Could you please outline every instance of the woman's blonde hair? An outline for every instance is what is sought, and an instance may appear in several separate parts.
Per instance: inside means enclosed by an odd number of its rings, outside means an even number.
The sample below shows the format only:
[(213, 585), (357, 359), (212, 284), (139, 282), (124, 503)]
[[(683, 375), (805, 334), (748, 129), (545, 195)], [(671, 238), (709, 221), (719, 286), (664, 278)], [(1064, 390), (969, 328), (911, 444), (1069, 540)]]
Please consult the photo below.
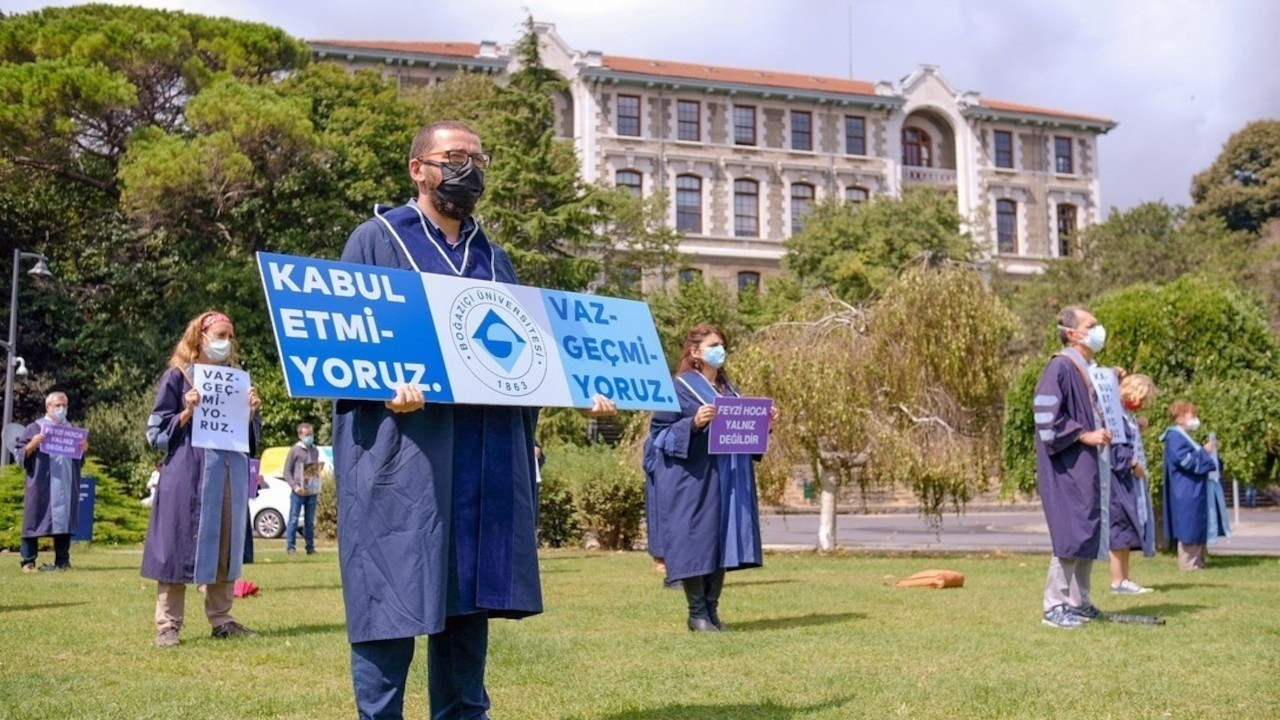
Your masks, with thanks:
[(1144, 374), (1129, 374), (1120, 383), (1120, 393), (1122, 401), (1132, 405), (1142, 405), (1155, 398), (1158, 393), (1156, 387), (1150, 377)]
[[(184, 370), (196, 362), (200, 355), (202, 334), (214, 323), (205, 324), (212, 318), (214, 322), (221, 321), (231, 322), (229, 318), (218, 310), (208, 310), (197, 316), (189, 322), (181, 337), (175, 347), (168, 364), (170, 368)], [(233, 334), (231, 338), (232, 350), (228, 360), (229, 365), (239, 367), (238, 345)]]

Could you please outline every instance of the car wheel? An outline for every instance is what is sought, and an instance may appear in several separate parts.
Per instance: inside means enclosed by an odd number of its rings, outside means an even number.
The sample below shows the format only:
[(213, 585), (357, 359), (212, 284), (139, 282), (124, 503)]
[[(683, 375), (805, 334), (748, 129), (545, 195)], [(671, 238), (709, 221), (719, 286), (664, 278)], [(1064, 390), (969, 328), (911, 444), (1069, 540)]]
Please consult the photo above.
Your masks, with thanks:
[(281, 537), (284, 533), (284, 518), (279, 512), (273, 509), (264, 509), (257, 514), (254, 521), (254, 529), (260, 537), (273, 539)]

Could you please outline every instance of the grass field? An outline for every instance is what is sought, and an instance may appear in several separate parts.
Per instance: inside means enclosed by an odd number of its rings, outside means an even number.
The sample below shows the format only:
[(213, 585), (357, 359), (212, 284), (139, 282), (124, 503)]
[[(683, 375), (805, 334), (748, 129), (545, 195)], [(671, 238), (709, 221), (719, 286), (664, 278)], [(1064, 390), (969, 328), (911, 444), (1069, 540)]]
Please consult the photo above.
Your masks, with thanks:
[[(1102, 609), (1166, 616), (1167, 627), (1096, 624), (1074, 632), (1041, 627), (1038, 609), (1047, 558), (1039, 556), (769, 556), (766, 568), (729, 575), (720, 613), (735, 633), (693, 636), (683, 628), (683, 594), (662, 590), (645, 554), (592, 554), (546, 553), (542, 564), (547, 613), (527, 621), (494, 623), (488, 676), (495, 720), (682, 720), (903, 718), (1280, 718), (1280, 613), (1280, 561), (1274, 558), (1212, 558), (1208, 572), (1180, 575), (1170, 557), (1135, 562), (1135, 577), (1160, 592), (1117, 600), (1106, 594), (1102, 567), (1094, 574)], [(235, 616), (263, 636), (243, 641), (212, 641), (198, 593), (188, 592), (188, 623), (179, 648), (161, 651), (152, 646), (155, 584), (139, 578), (137, 551), (75, 550), (70, 573), (22, 575), (15, 555), (5, 555), (0, 578), (0, 717), (19, 719), (144, 718), (354, 718), (336, 552), (286, 558), (277, 542), (259, 544), (259, 561), (245, 574), (264, 588), (261, 597), (236, 601)], [(968, 576), (964, 590), (894, 590), (887, 578), (932, 567), (961, 570)], [(425, 650), (419, 645), (405, 715), (426, 718)]]

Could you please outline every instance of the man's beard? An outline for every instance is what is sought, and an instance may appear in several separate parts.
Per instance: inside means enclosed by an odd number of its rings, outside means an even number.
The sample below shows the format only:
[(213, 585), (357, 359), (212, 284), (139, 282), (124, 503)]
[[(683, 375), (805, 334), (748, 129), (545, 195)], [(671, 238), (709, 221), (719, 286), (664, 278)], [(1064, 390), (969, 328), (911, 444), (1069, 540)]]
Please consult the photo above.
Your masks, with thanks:
[(474, 211), (474, 204), (465, 206), (447, 199), (440, 193), (438, 185), (425, 190), (429, 201), (436, 210), (445, 216), (458, 221), (462, 221), (471, 216)]

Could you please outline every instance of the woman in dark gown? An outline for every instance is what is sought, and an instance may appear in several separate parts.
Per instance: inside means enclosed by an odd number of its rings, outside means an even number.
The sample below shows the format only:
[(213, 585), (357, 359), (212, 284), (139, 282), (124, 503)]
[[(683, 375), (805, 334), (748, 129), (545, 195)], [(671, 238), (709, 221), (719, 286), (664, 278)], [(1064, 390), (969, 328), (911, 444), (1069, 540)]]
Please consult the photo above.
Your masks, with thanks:
[(193, 447), (192, 420), (201, 395), (193, 386), (194, 364), (238, 366), (233, 325), (225, 314), (209, 310), (193, 319), (185, 330), (160, 381), (154, 407), (147, 423), (147, 441), (165, 456), (155, 492), (142, 563), (142, 576), (157, 581), (156, 644), (160, 647), (176, 647), (184, 619), (186, 584), (197, 584), (204, 595), (205, 611), (216, 639), (254, 634), (231, 617), (235, 580), (241, 575), (248, 510), (248, 457), (256, 453), (261, 422), (258, 412), (260, 402), (255, 390), (250, 387), (250, 453)]

